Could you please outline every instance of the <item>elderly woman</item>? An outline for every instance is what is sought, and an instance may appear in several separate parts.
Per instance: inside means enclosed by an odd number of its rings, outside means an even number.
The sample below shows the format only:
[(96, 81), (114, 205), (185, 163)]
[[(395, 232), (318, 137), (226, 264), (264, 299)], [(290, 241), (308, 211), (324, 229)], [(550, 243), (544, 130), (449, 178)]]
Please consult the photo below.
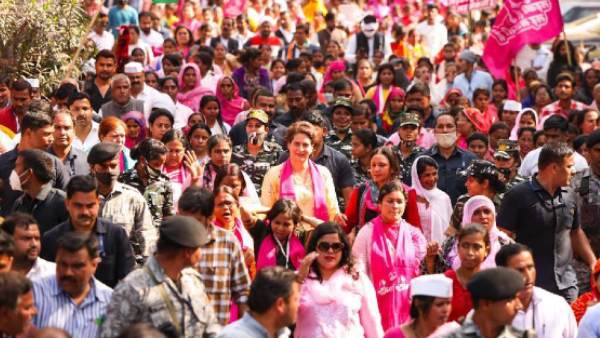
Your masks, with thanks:
[(125, 123), (117, 117), (109, 116), (110, 117), (105, 117), (99, 125), (98, 134), (100, 142), (112, 142), (120, 145), (122, 149), (119, 155), (119, 165), (121, 173), (134, 167), (135, 161), (131, 159), (129, 148), (125, 147), (126, 133), (127, 127)]
[(283, 163), (271, 168), (265, 175), (263, 182), (261, 200), (264, 206), (270, 207), (280, 198), (295, 200), (305, 216), (313, 218), (316, 224), (334, 219), (340, 214), (332, 176), (327, 168), (314, 163), (310, 158), (313, 151), (315, 136), (315, 129), (310, 123), (302, 121), (292, 124), (288, 129), (285, 138), (289, 152), (289, 159)]
[(300, 293), (300, 304), (294, 337), (299, 338), (330, 337), (367, 338), (375, 338), (382, 337), (383, 333), (373, 285), (366, 274), (355, 266), (349, 241), (339, 225), (331, 222), (326, 222), (321, 224), (314, 230), (307, 248), (308, 254), (302, 262), (299, 272), (299, 277), (304, 280)]
[(387, 331), (384, 338), (438, 337), (460, 327), (460, 325), (453, 321), (448, 323), (448, 319), (451, 312), (451, 301), (453, 293), (452, 280), (441, 274), (435, 274), (433, 275), (426, 275), (417, 277), (411, 280), (411, 303), (410, 314), (411, 320), (396, 328)]
[[(509, 236), (499, 230), (496, 225), (496, 210), (494, 204), (489, 198), (482, 195), (472, 196), (465, 204), (462, 221), (462, 225), (473, 223), (478, 223), (484, 225), (489, 232), (490, 244), (490, 254), (482, 263), (482, 268), (490, 268), (496, 266), (494, 258), (496, 254), (502, 246), (514, 242)], [(439, 251), (437, 245), (430, 245), (428, 249), (428, 254), (421, 267), (422, 273), (441, 273), (451, 268), (457, 269), (460, 265), (460, 259), (458, 255), (458, 245), (457, 236), (454, 235), (447, 238), (443, 243)]]
[(380, 215), (365, 225), (358, 233), (355, 240), (352, 252), (355, 257), (364, 264), (365, 269), (374, 285), (384, 330), (403, 324), (409, 317), (409, 281), (419, 274), (419, 264), (425, 256), (427, 248), (427, 242), (421, 231), (402, 219), (406, 203), (406, 197), (402, 183), (397, 180), (393, 180), (382, 187), (377, 201), (380, 209)]
[(226, 76), (219, 80), (217, 84), (216, 95), (220, 105), (222, 120), (226, 123), (231, 126), (233, 125), (236, 117), (239, 113), (250, 108), (248, 101), (244, 98), (240, 96), (240, 92), (239, 88), (233, 79), (233, 78)]
[(190, 108), (194, 112), (198, 112), (201, 98), (205, 96), (215, 94), (209, 89), (201, 86), (201, 75), (199, 67), (193, 63), (189, 63), (182, 67), (181, 68), (178, 77), (179, 92), (176, 97), (179, 102)]
[(121, 119), (126, 124), (127, 130), (125, 141), (125, 146), (130, 149), (134, 148), (138, 144), (146, 138), (147, 133), (146, 120), (142, 112), (134, 111), (130, 111), (130, 112), (122, 116)]

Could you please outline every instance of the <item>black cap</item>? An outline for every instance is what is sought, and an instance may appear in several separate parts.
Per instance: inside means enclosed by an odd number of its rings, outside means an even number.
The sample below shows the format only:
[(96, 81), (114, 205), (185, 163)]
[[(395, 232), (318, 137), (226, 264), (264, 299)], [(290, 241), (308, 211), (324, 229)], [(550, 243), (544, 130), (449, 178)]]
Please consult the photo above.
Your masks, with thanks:
[(121, 145), (115, 143), (109, 142), (102, 142), (93, 146), (90, 150), (87, 159), (88, 164), (99, 164), (114, 159), (121, 150), (122, 149)]
[(203, 246), (210, 242), (210, 238), (207, 229), (198, 221), (193, 217), (176, 215), (165, 218), (161, 223), (159, 230), (160, 236), (164, 236), (171, 241), (184, 247), (191, 248), (195, 248)]
[(495, 164), (491, 162), (484, 160), (473, 160), (469, 166), (464, 170), (458, 173), (463, 177), (476, 176), (481, 176), (488, 177), (491, 179), (499, 179), (500, 174)]
[(524, 277), (518, 272), (516, 270), (502, 267), (486, 269), (475, 274), (466, 287), (474, 299), (481, 299), (495, 301), (505, 300), (514, 298), (518, 292), (524, 288)]

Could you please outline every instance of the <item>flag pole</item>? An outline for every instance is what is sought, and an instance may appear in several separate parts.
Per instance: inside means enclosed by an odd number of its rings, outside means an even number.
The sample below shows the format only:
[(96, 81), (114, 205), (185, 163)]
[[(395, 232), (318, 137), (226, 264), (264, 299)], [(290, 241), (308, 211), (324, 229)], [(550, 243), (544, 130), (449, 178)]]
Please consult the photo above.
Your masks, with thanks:
[(521, 91), (520, 85), (518, 67), (516, 61), (516, 55), (515, 58), (513, 60), (513, 72), (512, 76), (514, 76), (515, 89), (516, 93), (517, 101), (521, 102), (521, 96), (520, 89)]
[(573, 61), (572, 59), (571, 61), (571, 53), (567, 38), (567, 36), (563, 26), (562, 30), (563, 38), (565, 40), (563, 40), (567, 53), (567, 58), (568, 66), (571, 66)]
[(65, 79), (71, 77), (72, 73), (75, 63), (84, 47), (87, 40), (87, 36), (92, 29), (100, 13), (100, 8), (94, 15), (87, 26), (84, 33), (81, 37), (79, 44), (71, 60), (67, 66), (65, 74)]

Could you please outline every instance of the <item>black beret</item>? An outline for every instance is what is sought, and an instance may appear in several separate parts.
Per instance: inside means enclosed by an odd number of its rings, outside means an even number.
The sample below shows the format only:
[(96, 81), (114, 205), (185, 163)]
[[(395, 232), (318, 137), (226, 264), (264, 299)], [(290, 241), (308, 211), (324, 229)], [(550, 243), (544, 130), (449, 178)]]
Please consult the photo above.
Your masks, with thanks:
[(175, 243), (181, 246), (189, 248), (195, 248), (203, 246), (209, 243), (210, 240), (207, 229), (198, 221), (194, 218), (186, 216), (175, 215), (165, 218), (161, 223), (159, 230), (161, 238), (163, 236)]
[(498, 267), (496, 268), (486, 269), (475, 274), (467, 286), (468, 291), (470, 292), (473, 299), (482, 299), (496, 301), (504, 300), (514, 298), (518, 292), (524, 288), (524, 280), (522, 275), (518, 272), (516, 270), (503, 267)]
[(88, 164), (98, 164), (114, 159), (121, 150), (121, 146), (115, 143), (109, 142), (102, 142), (93, 146), (90, 150), (87, 159)]
[(589, 134), (586, 141), (586, 145), (588, 149), (592, 148), (594, 145), (600, 142), (600, 129), (596, 129), (596, 130)]

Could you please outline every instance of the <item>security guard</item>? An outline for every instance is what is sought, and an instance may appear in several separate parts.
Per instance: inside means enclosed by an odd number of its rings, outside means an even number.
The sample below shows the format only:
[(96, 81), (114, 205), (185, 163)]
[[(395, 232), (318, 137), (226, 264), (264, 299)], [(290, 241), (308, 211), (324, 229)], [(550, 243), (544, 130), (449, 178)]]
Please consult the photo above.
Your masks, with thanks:
[[(581, 227), (589, 241), (592, 250), (597, 257), (600, 257), (600, 129), (589, 134), (586, 143), (589, 154), (590, 167), (579, 173), (572, 179), (572, 186), (574, 189), (577, 208)], [(590, 271), (589, 267), (577, 258), (573, 263), (579, 283), (580, 293), (589, 291), (590, 287)]]
[(399, 141), (398, 145), (393, 148), (402, 166), (401, 170), (403, 184), (412, 185), (411, 170), (414, 161), (425, 151), (415, 143), (418, 139), (421, 129), (421, 120), (420, 115), (421, 110), (417, 109), (411, 109), (400, 115), (396, 122)]
[[(497, 140), (498, 146), (494, 154), (494, 162), (500, 173), (500, 179), (506, 184), (505, 192), (510, 190), (514, 186), (526, 180), (526, 179), (517, 173), (520, 163), (519, 145), (516, 141), (504, 139)], [(498, 193), (498, 200), (501, 201), (505, 193)]]
[(114, 290), (111, 301), (107, 309), (106, 319), (102, 326), (100, 337), (107, 338), (117, 337), (124, 329), (135, 323), (149, 323), (170, 338), (186, 337), (215, 337), (221, 329), (206, 293), (198, 272), (191, 267), (198, 265), (200, 257), (200, 248), (210, 242), (206, 228), (195, 219), (187, 216), (170, 216), (161, 223), (156, 254), (149, 258), (145, 266), (129, 274)]
[(326, 144), (345, 155), (350, 160), (352, 156), (352, 143), (351, 145), (352, 133), (350, 127), (352, 123), (352, 114), (354, 109), (351, 101), (345, 98), (337, 98), (331, 107), (331, 119), (333, 127), (325, 139)]
[(511, 325), (514, 318), (523, 307), (517, 295), (524, 287), (523, 277), (515, 270), (502, 267), (483, 270), (473, 276), (467, 287), (473, 301), (474, 309), (473, 315), (467, 317), (460, 328), (444, 336), (445, 338), (482, 337), (514, 338), (521, 337), (536, 337), (535, 331), (530, 330), (524, 331), (516, 328)]
[(245, 173), (249, 175), (255, 187), (258, 194), (260, 195), (263, 179), (266, 173), (269, 168), (278, 164), (278, 160), (283, 150), (279, 144), (266, 140), (269, 130), (269, 117), (263, 110), (255, 109), (248, 112), (246, 119), (246, 132), (248, 136), (248, 140), (245, 144), (236, 146), (233, 148), (231, 161), (239, 166)]

